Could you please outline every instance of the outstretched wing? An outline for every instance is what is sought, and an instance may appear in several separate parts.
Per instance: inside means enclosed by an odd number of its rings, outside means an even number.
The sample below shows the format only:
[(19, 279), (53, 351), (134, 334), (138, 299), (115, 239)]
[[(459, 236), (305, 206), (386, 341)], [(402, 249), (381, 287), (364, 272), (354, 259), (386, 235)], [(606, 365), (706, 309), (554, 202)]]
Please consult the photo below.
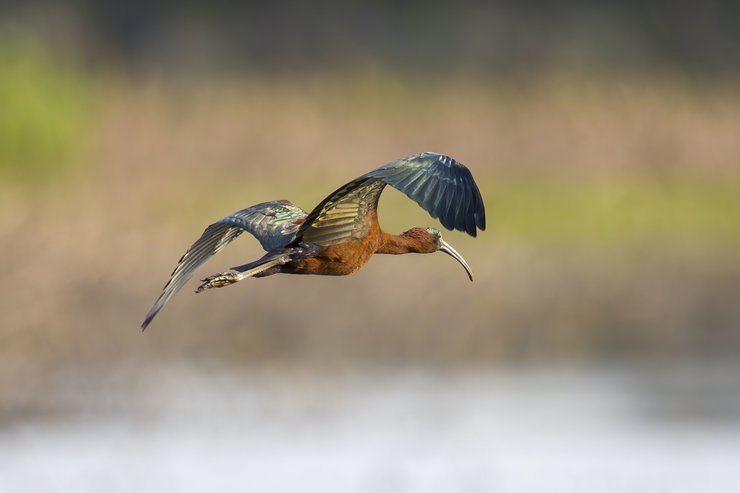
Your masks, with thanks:
[(297, 230), (306, 217), (306, 212), (288, 201), (272, 201), (259, 204), (234, 213), (208, 226), (198, 240), (183, 255), (160, 296), (148, 314), (142, 326), (143, 331), (163, 307), (206, 261), (243, 232), (247, 231), (256, 237), (266, 251), (276, 250), (290, 243), (294, 238)]
[(378, 179), (402, 192), (422, 207), (434, 218), (438, 218), (444, 227), (450, 230), (464, 231), (475, 237), (478, 229), (485, 230), (485, 207), (478, 188), (469, 170), (462, 164), (447, 156), (435, 153), (426, 152), (397, 160), (368, 173), (365, 177)]
[(390, 185), (405, 194), (442, 223), (445, 228), (464, 231), (473, 236), (477, 236), (477, 229), (485, 230), (485, 208), (478, 188), (469, 170), (462, 164), (447, 156), (435, 153), (427, 152), (406, 157), (387, 164), (348, 183), (327, 197), (310, 213), (300, 227), (296, 236), (304, 241), (325, 245), (335, 244), (364, 236), (367, 232), (366, 214), (376, 209), (380, 194), (386, 185)]

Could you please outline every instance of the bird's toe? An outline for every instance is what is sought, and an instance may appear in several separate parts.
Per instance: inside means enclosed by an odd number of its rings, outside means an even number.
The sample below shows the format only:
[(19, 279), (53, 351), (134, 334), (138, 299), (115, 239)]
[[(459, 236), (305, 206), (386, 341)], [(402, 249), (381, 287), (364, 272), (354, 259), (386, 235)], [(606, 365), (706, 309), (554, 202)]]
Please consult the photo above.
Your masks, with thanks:
[(228, 271), (216, 274), (215, 274), (202, 279), (203, 283), (194, 292), (199, 293), (206, 289), (222, 287), (236, 282), (239, 280), (236, 273), (232, 271)]

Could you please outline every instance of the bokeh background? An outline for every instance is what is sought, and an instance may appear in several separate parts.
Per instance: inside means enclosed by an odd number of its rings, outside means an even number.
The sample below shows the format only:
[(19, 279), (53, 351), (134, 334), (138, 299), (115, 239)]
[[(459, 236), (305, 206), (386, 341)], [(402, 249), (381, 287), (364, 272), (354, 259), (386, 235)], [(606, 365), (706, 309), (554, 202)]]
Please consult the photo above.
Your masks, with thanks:
[[(303, 2), (287, 0), (270, 3), (77, 1), (64, 3), (5, 1), (0, 11), (0, 491), (735, 491), (740, 450), (740, 7), (728, 2)], [(447, 153), (471, 168), (486, 202), (488, 229), (475, 239), (450, 231), (444, 237), (466, 257), (477, 277), (472, 285), (458, 264), (443, 255), (377, 256), (358, 274), (344, 278), (274, 276), (195, 296), (193, 280), (142, 334), (138, 327), (180, 256), (207, 224), (236, 210), (266, 200), (289, 199), (308, 211), (333, 189), (377, 166), (422, 150)], [(391, 233), (436, 222), (405, 197), (389, 188), (380, 202), (380, 224)], [(204, 267), (205, 276), (260, 256), (258, 241), (243, 236)]]

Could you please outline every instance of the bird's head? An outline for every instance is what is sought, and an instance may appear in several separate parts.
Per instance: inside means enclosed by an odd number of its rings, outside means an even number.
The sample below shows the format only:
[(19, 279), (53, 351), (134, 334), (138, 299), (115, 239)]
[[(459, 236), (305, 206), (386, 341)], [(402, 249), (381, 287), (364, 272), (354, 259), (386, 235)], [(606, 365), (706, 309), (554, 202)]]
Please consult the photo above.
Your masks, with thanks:
[(442, 235), (440, 231), (432, 226), (425, 228), (413, 228), (405, 233), (404, 235), (415, 237), (423, 247), (419, 249), (419, 253), (431, 253), (441, 251), (451, 256), (463, 266), (467, 273), (471, 281), (473, 281), (473, 274), (470, 267), (462, 256), (450, 245), (442, 239)]

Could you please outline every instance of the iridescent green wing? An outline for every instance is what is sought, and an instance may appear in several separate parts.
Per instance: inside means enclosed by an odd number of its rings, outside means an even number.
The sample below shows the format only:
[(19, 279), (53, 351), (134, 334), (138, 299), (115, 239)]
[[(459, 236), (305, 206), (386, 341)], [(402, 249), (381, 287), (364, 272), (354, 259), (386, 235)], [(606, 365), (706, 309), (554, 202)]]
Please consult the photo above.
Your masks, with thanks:
[(325, 199), (309, 214), (296, 235), (298, 239), (326, 246), (363, 237), (367, 232), (367, 213), (376, 209), (379, 197), (384, 187), (390, 185), (404, 193), (442, 223), (447, 229), (464, 231), (473, 236), (477, 235), (477, 229), (485, 230), (485, 208), (478, 188), (468, 168), (449, 157), (434, 153), (422, 153), (391, 162), (348, 183), (334, 192)]
[(293, 240), (300, 225), (306, 218), (306, 212), (288, 201), (272, 201), (259, 204), (236, 212), (208, 226), (198, 240), (183, 255), (160, 296), (148, 314), (142, 326), (143, 330), (162, 308), (181, 288), (205, 262), (243, 232), (247, 231), (256, 237), (267, 252), (282, 248)]
[(367, 216), (369, 212), (376, 209), (379, 196), (386, 184), (376, 179), (363, 177), (346, 184), (323, 200), (307, 217), (296, 236), (303, 241), (323, 246), (333, 245), (363, 238), (367, 233)]
[(364, 177), (378, 179), (402, 192), (426, 210), (434, 218), (438, 218), (444, 227), (450, 230), (464, 231), (475, 237), (478, 229), (485, 230), (485, 207), (478, 188), (469, 170), (462, 164), (447, 156), (435, 153), (428, 152), (410, 156), (390, 163), (368, 173)]
[(307, 212), (286, 200), (261, 203), (237, 212), (218, 221), (211, 226), (219, 225), (229, 227), (231, 232), (236, 227), (236, 236), (243, 231), (251, 233), (260, 243), (265, 250), (269, 252), (280, 249), (292, 241), (296, 232), (307, 216)]

